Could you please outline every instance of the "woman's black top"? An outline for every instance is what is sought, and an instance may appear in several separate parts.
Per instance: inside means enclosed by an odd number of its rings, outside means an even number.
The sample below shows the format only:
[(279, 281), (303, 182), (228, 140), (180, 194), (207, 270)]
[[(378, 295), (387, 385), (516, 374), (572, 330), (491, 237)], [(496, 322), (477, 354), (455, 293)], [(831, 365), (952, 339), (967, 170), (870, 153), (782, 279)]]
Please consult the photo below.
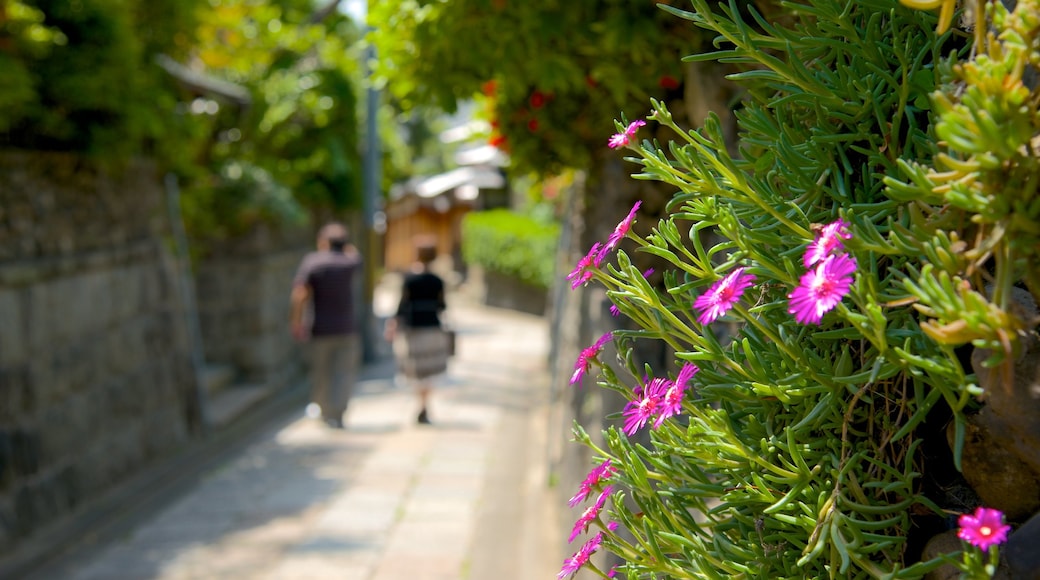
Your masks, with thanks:
[(401, 298), (396, 315), (403, 326), (409, 328), (440, 327), (439, 313), (445, 309), (444, 283), (441, 278), (430, 272), (408, 274), (405, 278), (402, 290)]

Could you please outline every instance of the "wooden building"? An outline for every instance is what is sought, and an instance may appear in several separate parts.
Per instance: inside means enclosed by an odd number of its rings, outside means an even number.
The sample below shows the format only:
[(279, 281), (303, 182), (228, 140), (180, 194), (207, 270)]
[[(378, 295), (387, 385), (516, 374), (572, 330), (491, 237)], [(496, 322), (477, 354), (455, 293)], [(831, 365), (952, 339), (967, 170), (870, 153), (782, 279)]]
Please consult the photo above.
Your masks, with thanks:
[[(447, 261), (451, 271), (464, 272), (465, 267), (461, 260), (461, 226), (464, 216), (471, 211), (509, 205), (504, 174), (492, 157), (487, 161), (464, 166), (433, 177), (415, 179), (395, 187), (391, 192), (385, 209), (386, 227), (384, 242), (384, 266), (387, 271), (404, 271), (415, 261), (414, 243), (417, 237), (429, 237), (436, 240), (440, 261)], [(459, 160), (473, 159), (483, 161), (485, 157), (472, 154)], [(483, 156), (494, 156), (497, 150), (483, 152)]]

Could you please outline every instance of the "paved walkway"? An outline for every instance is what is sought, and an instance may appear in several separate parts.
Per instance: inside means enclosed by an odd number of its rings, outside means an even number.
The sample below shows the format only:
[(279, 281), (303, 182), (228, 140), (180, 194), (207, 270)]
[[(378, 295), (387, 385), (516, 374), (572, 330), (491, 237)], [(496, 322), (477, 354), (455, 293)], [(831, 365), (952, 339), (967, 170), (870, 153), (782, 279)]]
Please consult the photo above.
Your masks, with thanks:
[[(243, 450), (204, 476), (191, 490), (118, 541), (67, 561), (56, 576), (73, 580), (158, 579), (459, 580), (553, 578), (565, 554), (558, 553), (545, 467), (547, 333), (544, 319), (509, 311), (485, 308), (456, 296), (450, 307), (451, 321), (458, 329), (458, 353), (431, 404), (432, 427), (415, 425), (416, 403), (410, 390), (395, 384), (389, 364), (367, 367), (347, 414), (347, 429), (339, 432), (301, 414), (259, 433)], [(384, 294), (377, 315), (389, 299)]]

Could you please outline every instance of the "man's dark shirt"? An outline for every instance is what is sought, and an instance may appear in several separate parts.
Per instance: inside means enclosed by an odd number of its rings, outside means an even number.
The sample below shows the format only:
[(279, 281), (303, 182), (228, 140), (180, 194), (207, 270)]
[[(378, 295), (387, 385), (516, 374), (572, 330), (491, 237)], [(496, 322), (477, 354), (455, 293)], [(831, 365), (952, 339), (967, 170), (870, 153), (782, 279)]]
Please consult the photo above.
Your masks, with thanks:
[(307, 254), (301, 263), (294, 279), (294, 285), (306, 285), (310, 290), (313, 308), (312, 336), (322, 336), (350, 334), (356, 331), (354, 312), (354, 287), (353, 278), (361, 263), (361, 258), (355, 253), (349, 256), (337, 251), (318, 251)]
[(428, 272), (407, 275), (403, 283), (402, 294), (397, 313), (403, 326), (410, 328), (436, 327), (440, 326), (439, 312), (445, 309), (444, 282), (436, 275)]

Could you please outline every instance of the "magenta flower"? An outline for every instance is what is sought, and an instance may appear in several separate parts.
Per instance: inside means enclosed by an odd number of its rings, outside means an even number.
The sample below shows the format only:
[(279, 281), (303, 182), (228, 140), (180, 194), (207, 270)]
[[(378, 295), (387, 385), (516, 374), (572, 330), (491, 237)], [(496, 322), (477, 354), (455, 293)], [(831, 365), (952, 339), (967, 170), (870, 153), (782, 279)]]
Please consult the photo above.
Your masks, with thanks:
[(806, 268), (824, 260), (828, 256), (843, 249), (843, 240), (851, 239), (852, 235), (848, 230), (849, 223), (842, 219), (838, 220), (822, 227), (814, 241), (808, 246), (802, 260)]
[(610, 235), (606, 244), (601, 251), (601, 257), (610, 251), (617, 247), (620, 242), (630, 230), (637, 211), (641, 205), (641, 201), (637, 201), (628, 214), (616, 227), (613, 233)]
[(608, 146), (613, 149), (619, 148), (631, 144), (638, 129), (646, 124), (644, 120), (637, 120), (630, 123), (626, 128), (623, 133), (614, 134), (608, 141)]
[(958, 521), (959, 528), (958, 533), (959, 538), (984, 551), (988, 550), (990, 546), (999, 545), (1007, 540), (1007, 536), (1011, 529), (1009, 525), (1003, 523), (1003, 513), (996, 509), (980, 507), (972, 514), (962, 514)]
[(849, 291), (852, 281), (852, 276), (857, 266), (855, 259), (844, 254), (829, 256), (801, 277), (799, 286), (789, 294), (789, 313), (793, 314), (797, 322), (804, 324), (818, 324), (824, 315), (835, 307)]
[(593, 488), (601, 484), (618, 472), (611, 464), (611, 460), (607, 459), (597, 467), (593, 468), (587, 476), (579, 486), (578, 492), (568, 501), (568, 505), (572, 507), (585, 500), (591, 492)]
[(596, 358), (601, 351), (604, 345), (612, 339), (612, 332), (608, 332), (601, 337), (592, 345), (582, 350), (575, 364), (575, 370), (569, 384), (574, 384), (578, 382), (586, 372), (590, 371), (592, 359)]
[(561, 570), (558, 574), (557, 579), (561, 580), (566, 577), (574, 574), (586, 564), (594, 553), (598, 550), (602, 542), (603, 534), (600, 532), (591, 538), (573, 555), (565, 560)]
[(655, 429), (659, 428), (663, 421), (673, 416), (679, 415), (682, 410), (682, 403), (686, 387), (689, 380), (700, 369), (692, 363), (684, 363), (677, 376), (675, 381), (670, 383), (662, 396), (658, 406), (658, 412), (657, 419), (654, 424)]
[(571, 542), (581, 533), (588, 530), (589, 525), (598, 518), (600, 512), (609, 494), (612, 490), (612, 486), (606, 486), (599, 496), (594, 504), (586, 509), (574, 524), (572, 531), (567, 542)]
[(602, 257), (600, 251), (600, 245), (597, 241), (591, 248), (586, 256), (579, 260), (575, 268), (565, 279), (571, 280), (571, 288), (575, 289), (591, 280), (594, 268), (598, 268), (602, 262)]
[(623, 411), (624, 421), (623, 432), (630, 436), (646, 425), (648, 421), (655, 417), (662, 402), (664, 394), (670, 385), (670, 381), (663, 378), (655, 378), (643, 388), (641, 393), (637, 393), (636, 399), (629, 402)]
[(703, 325), (710, 324), (730, 310), (741, 297), (746, 289), (751, 286), (756, 278), (751, 274), (744, 274), (744, 267), (738, 267), (724, 277), (717, 281), (703, 294), (694, 301), (693, 308), (698, 311), (698, 321)]

